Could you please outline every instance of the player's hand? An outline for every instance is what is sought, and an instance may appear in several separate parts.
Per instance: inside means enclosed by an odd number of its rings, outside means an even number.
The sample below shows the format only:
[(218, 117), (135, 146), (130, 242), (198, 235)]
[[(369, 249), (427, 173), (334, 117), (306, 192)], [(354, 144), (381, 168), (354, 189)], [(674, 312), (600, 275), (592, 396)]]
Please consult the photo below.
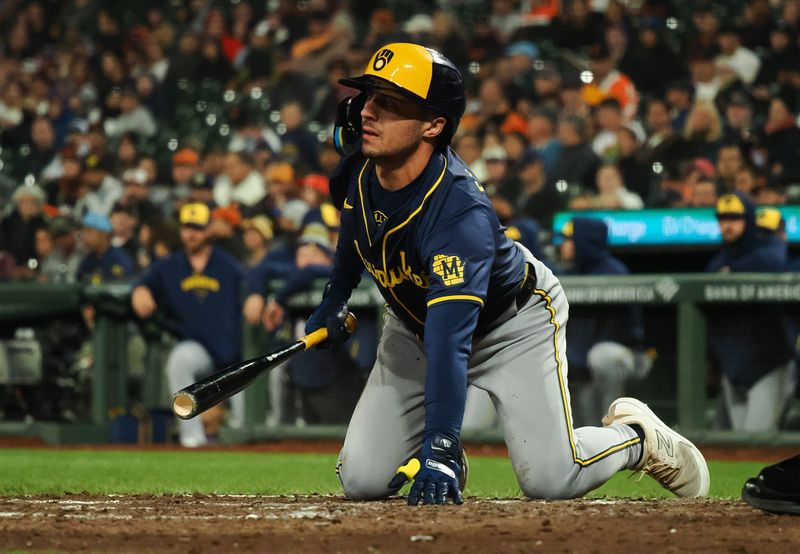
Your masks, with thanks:
[(462, 470), (459, 463), (461, 452), (461, 446), (459, 441), (448, 438), (440, 434), (435, 434), (430, 438), (425, 440), (418, 458), (413, 458), (407, 463), (399, 468), (397, 474), (388, 485), (389, 489), (398, 490), (409, 479), (415, 480), (408, 495), (408, 504), (417, 506), (421, 499), (423, 505), (433, 504), (442, 505), (451, 501), (456, 505), (464, 503), (459, 484), (459, 480)]
[(243, 308), (243, 315), (248, 324), (257, 325), (261, 320), (264, 309), (264, 299), (262, 295), (254, 293), (248, 296), (245, 301)]
[(274, 331), (283, 322), (285, 311), (281, 305), (275, 299), (270, 299), (263, 312), (263, 325), (268, 332)]
[(149, 288), (145, 286), (138, 286), (133, 290), (131, 300), (132, 306), (134, 311), (140, 318), (145, 319), (150, 317), (155, 312), (157, 305)]
[(345, 341), (349, 338), (350, 334), (345, 325), (346, 318), (348, 313), (347, 305), (343, 303), (337, 303), (330, 300), (324, 299), (306, 323), (305, 329), (306, 335), (325, 326), (328, 332), (328, 336), (327, 340), (319, 345), (318, 348), (331, 348), (335, 353), (340, 348)]

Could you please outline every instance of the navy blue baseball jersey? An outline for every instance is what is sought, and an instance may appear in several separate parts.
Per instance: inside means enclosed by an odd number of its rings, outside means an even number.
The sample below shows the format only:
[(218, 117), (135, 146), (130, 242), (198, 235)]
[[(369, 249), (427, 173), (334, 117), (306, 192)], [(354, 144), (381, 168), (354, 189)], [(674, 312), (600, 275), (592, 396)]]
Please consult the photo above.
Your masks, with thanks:
[(417, 337), (424, 340), (429, 368), (435, 368), (426, 381), (426, 431), (446, 432), (458, 437), (466, 391), (466, 372), (473, 334), (479, 333), (495, 320), (514, 300), (525, 277), (526, 266), (522, 253), (507, 236), (480, 184), (456, 154), (449, 148), (434, 154), (420, 176), (403, 189), (389, 193), (379, 190), (374, 163), (357, 153), (343, 160), (332, 180), (333, 197), (342, 208), (341, 228), (329, 295), (333, 300), (346, 301), (366, 267), (389, 306)]
[(153, 265), (141, 280), (141, 284), (147, 286), (153, 294), (157, 304), (176, 325), (182, 339), (195, 340), (206, 347), (218, 368), (241, 360), (242, 325), (241, 304), (241, 290), (244, 274), (242, 267), (236, 259), (220, 249), (214, 248), (207, 265), (201, 274), (194, 271), (185, 252), (179, 251)]
[(95, 285), (112, 282), (124, 281), (131, 278), (134, 274), (135, 264), (126, 251), (117, 247), (110, 247), (102, 256), (98, 256), (93, 252), (89, 253), (80, 264), (76, 276), (78, 281)]

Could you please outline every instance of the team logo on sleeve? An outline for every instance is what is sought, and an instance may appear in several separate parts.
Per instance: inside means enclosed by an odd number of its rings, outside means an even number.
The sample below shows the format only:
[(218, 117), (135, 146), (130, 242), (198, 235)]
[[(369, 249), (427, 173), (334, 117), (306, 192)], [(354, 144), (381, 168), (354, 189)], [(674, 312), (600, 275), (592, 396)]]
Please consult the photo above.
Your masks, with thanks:
[(373, 68), (375, 71), (379, 71), (385, 67), (389, 62), (392, 58), (394, 54), (391, 50), (387, 49), (383, 49), (377, 54), (373, 63)]
[(442, 254), (438, 254), (434, 256), (432, 267), (433, 272), (440, 277), (445, 285), (450, 286), (462, 283), (464, 282), (464, 265), (458, 256), (453, 256)]

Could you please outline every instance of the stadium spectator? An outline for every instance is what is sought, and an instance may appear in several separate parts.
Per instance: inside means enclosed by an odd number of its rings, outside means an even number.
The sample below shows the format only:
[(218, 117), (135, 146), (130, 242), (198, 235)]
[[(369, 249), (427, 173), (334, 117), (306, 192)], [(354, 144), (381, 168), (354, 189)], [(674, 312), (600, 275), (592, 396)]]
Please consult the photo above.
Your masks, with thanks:
[(481, 181), (482, 185), (489, 195), (493, 193), (491, 192), (504, 186), (504, 182), (508, 177), (510, 178), (521, 169), (520, 164), (525, 158), (525, 155), (518, 163), (517, 167), (509, 175), (509, 165), (505, 149), (501, 145), (498, 144), (485, 147), (478, 163), (482, 162), (485, 169), (485, 178)]
[(531, 145), (542, 157), (544, 167), (546, 174), (551, 174), (554, 168), (560, 152), (561, 145), (556, 136), (556, 132), (558, 127), (558, 112), (550, 108), (539, 108), (532, 113), (529, 119), (527, 136)]
[(77, 277), (78, 268), (85, 255), (82, 243), (77, 240), (76, 225), (69, 217), (56, 217), (49, 223), (48, 228), (53, 244), (53, 250), (39, 263), (39, 277), (42, 282), (51, 283), (73, 283)]
[[(141, 318), (149, 318), (159, 309), (171, 321), (167, 324), (178, 336), (179, 342), (171, 349), (165, 366), (170, 390), (176, 391), (230, 364), (241, 360), (241, 289), (243, 270), (236, 260), (210, 243), (208, 228), (210, 221), (210, 210), (203, 204), (186, 204), (179, 213), (182, 249), (159, 261), (152, 266), (133, 290), (131, 301), (135, 313)], [(187, 447), (203, 446), (211, 439), (206, 435), (200, 418), (179, 421), (181, 445)], [(244, 412), (243, 394), (232, 397), (232, 409), (231, 426), (241, 425)]]
[(89, 212), (83, 217), (81, 236), (83, 242), (88, 252), (78, 267), (76, 278), (79, 282), (95, 285), (129, 280), (135, 274), (135, 265), (132, 258), (123, 249), (112, 245), (111, 238), (113, 230), (111, 222), (105, 214)]
[(683, 64), (664, 36), (664, 19), (654, 16), (640, 18), (636, 40), (631, 41), (619, 63), (619, 68), (621, 72), (629, 76), (638, 90), (644, 94), (651, 95), (659, 94), (665, 82), (670, 82), (682, 76), (683, 70)]
[(689, 66), (694, 87), (696, 100), (701, 100), (714, 102), (723, 86), (723, 81), (719, 73), (719, 69), (715, 63), (712, 55), (707, 51), (699, 51), (694, 53), (689, 62)]
[(695, 181), (691, 187), (691, 194), (689, 204), (690, 207), (704, 208), (715, 207), (718, 199), (717, 188), (715, 181), (708, 177), (702, 176)]
[(110, 173), (92, 157), (86, 157), (80, 183), (83, 193), (78, 202), (76, 208), (79, 213), (91, 212), (108, 216), (114, 204), (122, 198), (124, 192), (122, 183)]
[(214, 202), (221, 207), (226, 207), (232, 204), (247, 206), (255, 206), (266, 196), (267, 192), (263, 177), (255, 170), (253, 157), (244, 152), (230, 152), (225, 156), (224, 171), (217, 179), (214, 186)]
[(553, 40), (557, 46), (570, 50), (579, 50), (603, 42), (603, 18), (601, 14), (592, 11), (588, 0), (573, 0), (562, 13), (553, 19), (551, 23)]
[(244, 259), (244, 264), (247, 269), (251, 269), (257, 265), (265, 258), (269, 251), (269, 246), (273, 236), (273, 227), (271, 221), (265, 216), (259, 215), (243, 221), (241, 227), (243, 231), (242, 241), (247, 254)]
[[(729, 191), (733, 191), (737, 174), (744, 166), (744, 160), (739, 146), (735, 144), (724, 144), (719, 148), (716, 166), (716, 171), (720, 190)], [(748, 193), (750, 191), (742, 191)]]
[(319, 159), (318, 142), (315, 135), (304, 127), (303, 109), (300, 103), (292, 101), (282, 105), (280, 112), (281, 121), (285, 127), (285, 131), (281, 137), (281, 152), (283, 157), (304, 171), (319, 171)]
[(797, 36), (787, 22), (783, 21), (769, 31), (769, 48), (766, 55), (762, 59), (758, 74), (754, 82), (755, 87), (754, 92), (761, 101), (768, 98), (770, 93), (769, 88), (771, 84), (776, 83), (783, 84), (787, 82), (786, 73), (793, 71), (800, 65), (800, 54), (796, 40)]
[(244, 259), (245, 251), (240, 228), (242, 222), (242, 218), (241, 214), (237, 208), (233, 206), (226, 207), (217, 207), (211, 213), (211, 220), (207, 231), (214, 247), (221, 249), (240, 261)]
[(498, 193), (506, 198), (513, 206), (517, 214), (534, 219), (546, 228), (550, 226), (555, 212), (562, 208), (562, 201), (555, 183), (548, 180), (544, 172), (544, 165), (540, 156), (536, 151), (528, 150), (517, 165), (516, 174), (508, 178), (500, 185)]
[(592, 46), (589, 52), (590, 66), (592, 74), (592, 81), (582, 87), (581, 94), (585, 102), (590, 106), (598, 106), (604, 99), (613, 98), (619, 102), (625, 121), (631, 121), (636, 117), (639, 101), (639, 94), (630, 78), (615, 68), (615, 63), (604, 40)]
[(131, 260), (136, 260), (140, 248), (137, 238), (137, 231), (140, 221), (140, 217), (138, 209), (133, 205), (126, 205), (118, 202), (112, 209), (109, 219), (112, 227), (111, 242), (111, 246), (121, 249), (127, 253)]
[(470, 169), (478, 180), (483, 183), (487, 176), (486, 166), (485, 161), (482, 157), (481, 139), (477, 134), (471, 133), (465, 133), (456, 137), (452, 146), (454, 150)]
[(628, 210), (635, 210), (644, 208), (644, 203), (640, 197), (626, 188), (621, 173), (615, 164), (604, 164), (598, 169), (596, 180), (597, 193), (592, 202), (593, 206), (598, 209), (608, 209), (615, 210), (619, 209)]
[[(127, 169), (122, 175), (123, 191), (122, 198), (115, 204), (123, 208), (134, 211), (139, 221), (151, 221), (172, 215), (163, 204), (159, 206), (157, 202), (162, 199), (156, 196), (149, 183), (149, 178), (146, 170), (141, 168)], [(166, 194), (158, 194), (162, 197), (166, 197)]]
[(42, 172), (53, 160), (56, 154), (55, 150), (56, 142), (55, 132), (51, 121), (46, 117), (39, 117), (32, 122), (31, 127), (31, 146), (30, 152), (26, 158), (26, 163), (16, 171), (18, 174), (23, 175), (30, 173), (37, 178)]
[(734, 76), (748, 85), (754, 81), (760, 68), (761, 62), (757, 55), (749, 49), (741, 45), (741, 38), (739, 30), (732, 26), (725, 26), (718, 32), (718, 42), (720, 53), (715, 60), (721, 78), (725, 79)]
[(218, 42), (209, 38), (202, 42), (199, 53), (200, 57), (194, 72), (192, 79), (198, 81), (207, 80), (214, 83), (219, 87), (227, 85), (234, 75), (234, 71), (229, 60), (222, 53)]
[(605, 162), (615, 162), (619, 155), (619, 151), (617, 141), (617, 132), (623, 127), (623, 119), (621, 107), (619, 101), (614, 98), (606, 98), (598, 104), (595, 110), (596, 130), (592, 144), (592, 148), (597, 155)]
[[(560, 106), (560, 96), (562, 81), (561, 75), (556, 68), (552, 65), (539, 60), (535, 66), (537, 69), (533, 76), (533, 85), (534, 99), (538, 108), (542, 110), (557, 110)], [(541, 65), (541, 69), (537, 68)]]
[[(786, 399), (794, 389), (794, 383), (789, 378), (790, 364), (794, 356), (793, 346), (786, 331), (787, 323), (783, 305), (763, 303), (751, 306), (745, 311), (734, 305), (717, 305), (707, 309), (709, 349), (711, 356), (722, 376), (721, 394), (726, 426), (739, 431), (766, 431), (778, 428)], [(782, 272), (786, 266), (785, 248), (779, 251), (759, 237), (757, 232), (755, 206), (743, 193), (737, 193), (720, 196), (716, 210), (723, 242), (722, 250), (708, 263), (707, 272)]]
[(686, 122), (686, 126), (682, 133), (687, 143), (687, 157), (697, 158), (698, 157), (716, 161), (722, 137), (722, 126), (720, 115), (712, 101), (698, 99), (693, 105)]
[(37, 185), (21, 185), (13, 192), (12, 199), (15, 208), (0, 221), (0, 251), (6, 251), (14, 260), (20, 277), (31, 278), (37, 257), (35, 249), (36, 234), (39, 229), (46, 228), (47, 224), (43, 212), (43, 206), (45, 199), (45, 192)]
[[(560, 121), (559, 128), (559, 140), (561, 148), (552, 173), (546, 175), (552, 184), (563, 180), (567, 185), (582, 186), (587, 190), (594, 189), (596, 171), (600, 163), (599, 159), (592, 149), (588, 142), (589, 136), (587, 121), (578, 116), (567, 116)], [(541, 224), (545, 224), (545, 220), (540, 220)]]
[(625, 188), (638, 196), (643, 200), (649, 197), (650, 193), (651, 178), (654, 172), (652, 166), (645, 157), (647, 154), (643, 148), (644, 133), (639, 126), (625, 125), (617, 131), (617, 141), (619, 149), (619, 156), (616, 165), (623, 178)]
[(751, 167), (741, 166), (735, 171), (732, 186), (726, 187), (723, 190), (742, 193), (752, 200), (755, 200), (755, 192), (759, 187), (758, 179), (756, 173)]
[(800, 179), (800, 130), (798, 126), (793, 101), (777, 95), (771, 99), (767, 118), (763, 130), (764, 134), (763, 143), (768, 153), (768, 170), (773, 179), (781, 183), (788, 183)]
[(150, 110), (145, 106), (141, 105), (138, 92), (134, 89), (126, 88), (119, 94), (120, 97), (118, 101), (120, 116), (106, 119), (103, 127), (106, 135), (111, 138), (115, 138), (130, 132), (133, 132), (146, 137), (153, 136), (156, 132), (156, 123)]

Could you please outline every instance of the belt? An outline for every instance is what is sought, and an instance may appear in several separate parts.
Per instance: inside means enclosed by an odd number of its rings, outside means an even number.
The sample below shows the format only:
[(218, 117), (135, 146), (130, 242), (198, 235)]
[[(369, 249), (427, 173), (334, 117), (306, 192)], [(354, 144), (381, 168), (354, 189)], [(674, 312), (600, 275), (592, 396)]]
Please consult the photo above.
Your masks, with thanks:
[(516, 305), (518, 310), (520, 309), (529, 301), (533, 294), (536, 283), (536, 277), (534, 268), (532, 264), (528, 262), (526, 265), (525, 276), (521, 285), (520, 284), (520, 289), (515, 298)]

